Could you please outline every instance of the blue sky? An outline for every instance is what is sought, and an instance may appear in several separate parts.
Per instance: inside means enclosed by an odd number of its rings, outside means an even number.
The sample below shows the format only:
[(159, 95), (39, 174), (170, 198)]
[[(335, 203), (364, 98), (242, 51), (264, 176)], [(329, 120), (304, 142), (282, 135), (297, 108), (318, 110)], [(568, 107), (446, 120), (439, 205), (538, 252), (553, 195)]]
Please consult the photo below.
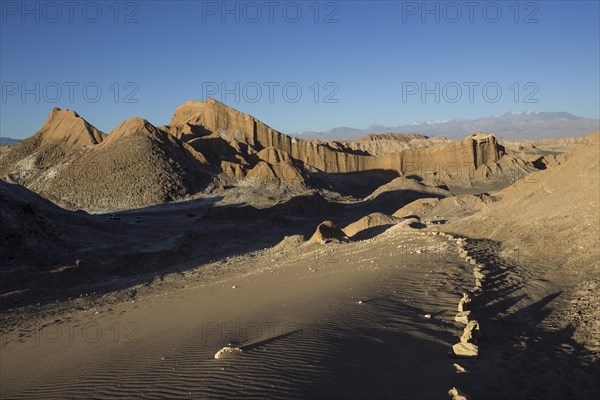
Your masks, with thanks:
[(509, 110), (566, 111), (584, 117), (599, 118), (600, 74), (600, 10), (598, 1), (541, 1), (537, 2), (479, 1), (472, 11), (462, 2), (428, 2), (423, 10), (422, 2), (390, 1), (277, 1), (273, 2), (131, 1), (81, 1), (72, 11), (63, 2), (1, 1), (0, 70), (2, 86), (0, 120), (0, 135), (19, 138), (30, 136), (41, 126), (52, 107), (73, 109), (98, 128), (108, 133), (123, 120), (139, 115), (156, 125), (167, 124), (175, 108), (186, 100), (201, 99), (207, 94), (257, 118), (285, 133), (328, 129), (339, 126), (364, 128), (371, 124), (400, 125), (416, 121), (473, 118), (504, 113)]

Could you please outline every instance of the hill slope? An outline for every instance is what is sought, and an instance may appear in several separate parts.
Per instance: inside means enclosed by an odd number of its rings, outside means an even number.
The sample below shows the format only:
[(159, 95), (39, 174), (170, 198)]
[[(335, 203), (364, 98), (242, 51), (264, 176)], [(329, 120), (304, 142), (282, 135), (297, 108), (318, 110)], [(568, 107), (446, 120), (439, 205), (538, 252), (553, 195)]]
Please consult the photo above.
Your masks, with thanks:
[(23, 185), (64, 207), (96, 210), (133, 208), (170, 201), (199, 190), (206, 184), (206, 159), (199, 153), (167, 133), (160, 130), (144, 120), (137, 118), (125, 121), (108, 136), (100, 132), (72, 111), (54, 109), (43, 126), (35, 135), (12, 147), (0, 157), (0, 174), (5, 180)]
[(508, 246), (520, 247), (524, 255), (535, 252), (537, 256), (553, 261), (557, 265), (566, 266), (580, 270), (584, 266), (597, 274), (600, 273), (600, 262), (598, 242), (600, 235), (600, 165), (600, 132), (586, 137), (586, 142), (581, 144), (572, 152), (566, 155), (566, 161), (535, 173), (499, 193), (501, 200), (493, 204), (485, 211), (461, 222), (452, 228), (460, 228), (465, 231), (470, 231), (506, 242)]
[(34, 136), (0, 152), (0, 178), (23, 185), (66, 208), (80, 208), (97, 211), (141, 207), (173, 201), (202, 191), (212, 182), (220, 189), (243, 181), (258, 185), (264, 185), (305, 190), (307, 186), (336, 191), (341, 194), (362, 197), (398, 176), (407, 176), (435, 186), (444, 185), (464, 191), (475, 190), (481, 192), (509, 185), (508, 176), (521, 176), (535, 169), (532, 162), (520, 159), (500, 145), (494, 135), (475, 134), (456, 142), (429, 139), (421, 136), (381, 135), (368, 137), (356, 142), (325, 142), (301, 140), (281, 133), (251, 116), (238, 111), (208, 97), (206, 101), (189, 101), (176, 109), (169, 125), (159, 128), (138, 117), (125, 121), (108, 135), (100, 132), (73, 111), (54, 109), (43, 126)]

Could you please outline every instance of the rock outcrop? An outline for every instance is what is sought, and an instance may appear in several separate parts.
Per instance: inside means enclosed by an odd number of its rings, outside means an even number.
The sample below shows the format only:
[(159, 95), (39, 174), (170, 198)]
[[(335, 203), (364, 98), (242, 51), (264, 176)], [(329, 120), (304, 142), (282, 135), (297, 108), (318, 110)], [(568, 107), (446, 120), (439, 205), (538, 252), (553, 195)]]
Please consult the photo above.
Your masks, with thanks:
[[(470, 136), (461, 142), (428, 148), (404, 149), (392, 154), (374, 156), (365, 152), (355, 151), (345, 143), (309, 141), (298, 139), (279, 132), (251, 116), (233, 109), (211, 98), (204, 101), (190, 101), (177, 108), (169, 125), (163, 128), (168, 132), (197, 148), (203, 140), (220, 138), (220, 149), (229, 149), (219, 153), (227, 163), (235, 162), (231, 149), (239, 149), (245, 160), (251, 162), (252, 155), (256, 155), (269, 147), (285, 153), (308, 169), (315, 169), (323, 173), (337, 174), (379, 170), (394, 171), (401, 175), (414, 175), (429, 181), (443, 182), (450, 180), (462, 183), (467, 183), (474, 179), (474, 172), (486, 165), (494, 165), (504, 153), (503, 148), (497, 144), (496, 136), (479, 134)], [(223, 173), (239, 175), (240, 169), (232, 168), (230, 164), (223, 166)], [(264, 161), (267, 156), (263, 153), (258, 158)], [(272, 153), (267, 157), (272, 159)]]
[(106, 134), (98, 130), (82, 118), (74, 111), (65, 109), (54, 108), (50, 113), (46, 121), (34, 137), (40, 140), (40, 144), (56, 142), (61, 142), (65, 145), (73, 147), (80, 147), (98, 144), (106, 138)]
[(331, 242), (343, 242), (348, 240), (348, 239), (344, 232), (339, 228), (331, 221), (325, 221), (319, 224), (315, 232), (311, 237), (308, 242), (310, 243), (323, 244)]
[(420, 135), (400, 134), (384, 134), (380, 135), (369, 135), (360, 139), (352, 141), (345, 141), (341, 143), (350, 151), (365, 155), (380, 156), (388, 154), (393, 154), (403, 150), (414, 148), (427, 148), (444, 145), (450, 143), (450, 140), (442, 137), (428, 137)]
[(406, 134), (390, 133), (385, 134), (370, 134), (360, 138), (355, 141), (364, 142), (386, 140), (392, 140), (402, 142), (409, 142), (413, 140), (421, 139), (428, 139), (428, 137), (424, 135), (414, 134)]
[[(207, 181), (217, 178), (215, 185), (234, 184), (244, 180), (305, 188), (309, 186), (329, 189), (343, 194), (363, 197), (376, 188), (397, 177), (404, 177), (403, 187), (395, 191), (399, 198), (389, 191), (377, 201), (397, 205), (396, 209), (384, 211), (391, 213), (407, 201), (420, 197), (425, 189), (432, 193), (429, 197), (447, 197), (443, 189), (431, 187), (445, 185), (471, 186), (480, 176), (505, 170), (507, 163), (517, 162), (504, 156), (504, 148), (498, 144), (495, 135), (474, 134), (459, 142), (436, 141), (417, 135), (385, 135), (371, 136), (355, 142), (325, 142), (301, 140), (281, 133), (249, 115), (238, 111), (208, 97), (205, 101), (189, 101), (177, 108), (169, 125), (159, 128), (140, 118), (133, 118), (123, 122), (107, 136), (96, 129), (73, 111), (54, 109), (42, 127), (34, 136), (0, 152), (0, 177), (10, 182), (22, 184), (65, 207), (94, 210), (138, 207), (175, 200), (197, 192), (207, 185)], [(389, 147), (387, 151), (373, 152), (356, 147), (358, 143), (371, 145), (378, 143)], [(403, 144), (402, 149), (384, 143)], [(412, 147), (412, 141), (423, 145)]]

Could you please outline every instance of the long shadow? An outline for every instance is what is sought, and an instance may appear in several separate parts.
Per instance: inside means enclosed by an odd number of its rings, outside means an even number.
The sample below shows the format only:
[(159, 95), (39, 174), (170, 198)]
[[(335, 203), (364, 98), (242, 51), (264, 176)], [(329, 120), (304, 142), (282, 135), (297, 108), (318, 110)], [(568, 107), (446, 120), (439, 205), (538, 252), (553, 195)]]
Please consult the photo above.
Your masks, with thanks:
[(301, 334), (303, 329), (298, 329), (275, 336), (267, 338), (263, 340), (255, 342), (240, 346), (239, 348), (244, 351), (250, 351), (267, 345), (297, 334)]
[[(58, 252), (56, 260), (50, 260), (44, 242), (30, 252), (40, 267), (32, 269), (11, 268), (0, 284), (1, 293), (13, 292), (13, 296), (0, 296), (1, 312), (8, 312), (12, 308), (61, 300), (93, 292), (97, 295), (150, 282), (172, 272), (182, 272), (216, 260), (263, 250), (280, 242), (285, 236), (296, 235), (308, 236), (324, 218), (342, 214), (348, 208), (342, 204), (328, 202), (316, 192), (305, 196), (299, 196), (265, 209), (260, 209), (243, 204), (215, 205), (218, 197), (203, 201), (193, 200), (175, 205), (157, 206), (114, 214), (122, 218), (121, 223), (104, 222), (105, 217), (71, 212), (59, 208), (33, 194), (42, 204), (48, 203), (48, 209), (57, 215), (52, 218), (79, 230), (85, 228), (90, 241), (80, 249), (57, 246)], [(194, 215), (193, 222), (182, 226), (171, 236), (163, 234), (148, 225), (155, 215), (179, 217)], [(123, 223), (128, 215), (144, 216), (144, 222), (136, 225)], [(82, 265), (75, 268), (63, 268), (60, 273), (51, 272), (73, 263), (75, 259), (84, 259)], [(139, 236), (147, 237), (148, 241), (140, 249)], [(4, 248), (7, 258), (18, 248)], [(37, 211), (31, 214), (50, 215), (49, 211)], [(170, 240), (173, 244), (161, 246), (165, 240)], [(103, 237), (101, 243), (94, 237)], [(15, 262), (20, 261), (17, 252)]]
[(394, 225), (390, 224), (385, 224), (387, 225), (382, 225), (365, 229), (352, 236), (351, 240), (367, 240), (375, 237), (386, 231), (388, 229)]
[[(296, 197), (262, 210), (246, 204), (216, 205), (219, 197), (148, 207), (117, 213), (123, 220), (137, 215), (145, 218), (141, 224), (109, 223), (104, 221), (105, 217), (63, 210), (44, 200), (56, 215), (49, 220), (48, 226), (57, 222), (86, 234), (73, 238), (63, 234), (61, 246), (42, 241), (29, 251), (31, 258), (40, 266), (32, 270), (12, 268), (9, 278), (1, 280), (0, 287), (1, 293), (11, 293), (11, 296), (0, 296), (0, 306), (3, 313), (18, 307), (63, 300), (94, 292), (95, 296), (116, 290), (122, 290), (141, 284), (146, 284), (173, 272), (180, 273), (220, 259), (260, 251), (278, 244), (286, 236), (301, 235), (307, 238), (322, 220), (331, 219), (340, 227), (350, 223), (371, 212), (392, 212), (418, 198), (432, 196), (428, 193), (408, 190), (395, 190), (374, 199), (351, 205), (328, 201), (316, 192)], [(147, 226), (151, 218), (159, 215), (163, 217), (193, 215), (193, 224), (184, 224), (171, 234), (161, 233), (160, 228)], [(54, 260), (47, 258), (49, 248), (58, 249)], [(48, 211), (38, 210), (35, 214), (49, 215)], [(80, 265), (73, 265), (76, 259), (84, 260)], [(140, 245), (140, 237), (146, 240)], [(13, 259), (18, 264), (19, 256)], [(371, 234), (375, 234), (380, 230), (376, 229)], [(8, 248), (7, 253), (15, 251)], [(14, 190), (9, 186), (5, 190)]]
[(362, 198), (367, 196), (379, 187), (387, 183), (400, 176), (398, 172), (394, 170), (373, 170), (360, 172), (344, 173), (330, 173), (321, 171), (315, 172), (309, 174), (309, 183), (312, 187), (325, 188), (346, 195), (352, 196), (356, 198)]
[(480, 343), (480, 359), (463, 361), (464, 366), (471, 370), (471, 374), (459, 377), (460, 387), (474, 398), (499, 399), (512, 398), (534, 399), (547, 398), (561, 399), (572, 398), (600, 398), (600, 360), (594, 358), (584, 346), (573, 339), (575, 328), (572, 324), (557, 325), (550, 317), (558, 305), (557, 301), (566, 293), (548, 288), (548, 293), (534, 301), (527, 288), (528, 279), (536, 279), (534, 267), (521, 265), (518, 260), (510, 260), (498, 256), (500, 243), (491, 240), (467, 238), (466, 250), (473, 254), (478, 261), (484, 261), (485, 270), (488, 274), (483, 286), (483, 291), (473, 299), (473, 308), (481, 325), (483, 334)]

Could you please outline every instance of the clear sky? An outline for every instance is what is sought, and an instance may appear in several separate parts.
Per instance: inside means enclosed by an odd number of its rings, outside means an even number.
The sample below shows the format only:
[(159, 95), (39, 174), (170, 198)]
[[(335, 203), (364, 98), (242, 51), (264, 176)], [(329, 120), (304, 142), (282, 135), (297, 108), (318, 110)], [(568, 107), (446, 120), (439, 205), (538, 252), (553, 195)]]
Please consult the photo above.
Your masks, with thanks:
[(201, 99), (207, 94), (257, 118), (285, 133), (328, 129), (339, 126), (364, 128), (372, 124), (401, 125), (417, 121), (474, 118), (516, 111), (566, 111), (579, 116), (598, 118), (600, 89), (599, 1), (476, 1), (472, 2), (342, 1), (235, 1), (119, 1), (74, 2), (2, 1), (0, 12), (1, 136), (21, 138), (33, 135), (53, 107), (74, 109), (96, 127), (108, 133), (123, 120), (139, 115), (156, 125), (167, 124), (175, 108), (186, 100)]

